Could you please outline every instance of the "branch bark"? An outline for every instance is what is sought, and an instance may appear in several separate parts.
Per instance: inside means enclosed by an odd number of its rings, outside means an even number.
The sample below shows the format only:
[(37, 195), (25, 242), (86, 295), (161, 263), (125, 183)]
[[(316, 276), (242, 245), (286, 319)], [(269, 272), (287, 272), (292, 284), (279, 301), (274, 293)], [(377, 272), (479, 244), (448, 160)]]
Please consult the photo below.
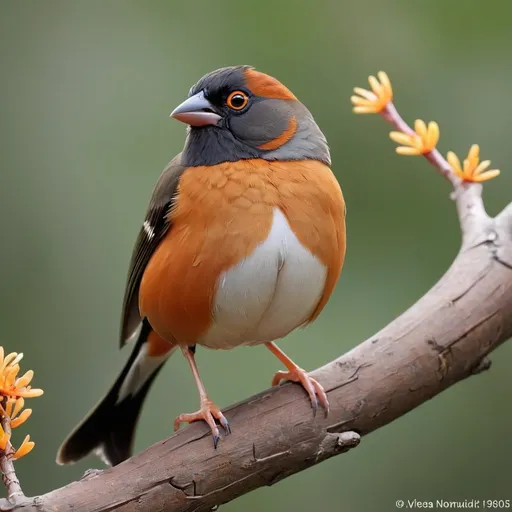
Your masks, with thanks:
[[(27, 501), (12, 510), (49, 511), (62, 510), (88, 512), (120, 511), (124, 512), (161, 511), (192, 512), (207, 511), (261, 486), (270, 485), (357, 445), (363, 436), (393, 421), (455, 383), (490, 367), (489, 353), (512, 335), (512, 203), (493, 219), (486, 214), (481, 196), (481, 184), (462, 182), (453, 174), (441, 154), (432, 152), (426, 156), (452, 184), (463, 236), (461, 249), (454, 262), (437, 284), (409, 309), (379, 332), (349, 352), (312, 373), (327, 390), (331, 408), (328, 417), (319, 414), (314, 418), (308, 398), (299, 386), (288, 384), (262, 392), (224, 411), (235, 433), (225, 438), (216, 451), (212, 449), (209, 430), (205, 425), (195, 424), (158, 443), (116, 467), (90, 473), (80, 481)], [(381, 114), (404, 131), (408, 128), (390, 103)]]
[[(4, 450), (0, 450), (0, 470), (2, 474), (2, 478), (7, 491), (7, 505), (21, 503), (25, 502), (26, 498), (23, 492), (15, 471), (12, 456), (16, 452), (9, 440)], [(5, 434), (11, 436), (11, 418), (5, 412), (2, 405), (0, 407), (2, 410), (2, 417), (0, 421)], [(0, 503), (0, 511), (5, 504)]]

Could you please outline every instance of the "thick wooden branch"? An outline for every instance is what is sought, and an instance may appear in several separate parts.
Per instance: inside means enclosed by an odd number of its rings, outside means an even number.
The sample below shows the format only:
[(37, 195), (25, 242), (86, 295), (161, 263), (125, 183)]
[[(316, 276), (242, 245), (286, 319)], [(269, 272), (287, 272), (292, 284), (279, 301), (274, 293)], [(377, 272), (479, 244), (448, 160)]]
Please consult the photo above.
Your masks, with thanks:
[[(361, 437), (393, 421), (455, 383), (490, 367), (489, 353), (512, 335), (512, 203), (495, 218), (487, 216), (481, 197), (482, 187), (478, 184), (461, 182), (452, 172), (443, 157), (435, 150), (425, 155), (452, 184), (462, 232), (462, 247), (454, 262), (437, 284), (408, 310), (382, 330), (346, 354), (312, 373), (327, 390), (331, 409), (327, 418), (321, 412), (314, 418), (309, 399), (299, 385), (287, 384), (261, 393), (224, 411), (233, 429), (233, 435), (224, 438), (218, 449), (213, 451), (209, 428), (201, 423), (194, 424), (115, 467), (102, 471), (93, 471), (81, 480), (15, 506), (0, 502), (0, 510), (105, 512), (114, 510), (123, 512), (162, 511), (190, 512), (207, 511), (261, 486), (270, 485), (357, 445)], [(390, 103), (381, 114), (404, 132), (410, 130)]]
[(328, 418), (320, 413), (314, 417), (307, 397), (299, 386), (291, 384), (268, 390), (228, 409), (225, 413), (233, 428), (233, 435), (226, 437), (215, 452), (212, 448), (208, 428), (201, 424), (194, 424), (116, 467), (93, 473), (84, 479), (30, 501), (15, 510), (70, 510), (94, 512), (116, 510), (125, 512), (156, 511), (203, 511), (231, 500), (258, 487), (273, 484), (286, 477), (357, 445), (360, 437), (392, 421), (457, 382), (488, 367), (487, 354), (512, 335), (512, 210), (510, 206), (494, 219), (482, 218), (484, 229), (470, 246), (466, 243), (447, 272), (431, 290), (407, 311), (382, 330), (346, 354), (314, 372), (328, 392), (331, 409)]

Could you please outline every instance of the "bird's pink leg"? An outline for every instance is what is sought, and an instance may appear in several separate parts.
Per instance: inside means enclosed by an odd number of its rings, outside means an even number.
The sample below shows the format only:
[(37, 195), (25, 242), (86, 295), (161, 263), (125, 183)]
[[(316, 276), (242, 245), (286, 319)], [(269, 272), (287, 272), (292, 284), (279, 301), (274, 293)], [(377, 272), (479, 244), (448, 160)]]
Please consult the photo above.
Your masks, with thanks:
[(309, 395), (313, 408), (316, 411), (319, 402), (324, 408), (327, 414), (329, 410), (329, 402), (325, 391), (321, 384), (315, 379), (309, 376), (306, 371), (297, 365), (273, 342), (265, 343), (265, 345), (286, 367), (289, 371), (279, 371), (273, 376), (272, 385), (275, 386), (279, 384), (281, 380), (289, 380), (295, 382), (300, 383)]

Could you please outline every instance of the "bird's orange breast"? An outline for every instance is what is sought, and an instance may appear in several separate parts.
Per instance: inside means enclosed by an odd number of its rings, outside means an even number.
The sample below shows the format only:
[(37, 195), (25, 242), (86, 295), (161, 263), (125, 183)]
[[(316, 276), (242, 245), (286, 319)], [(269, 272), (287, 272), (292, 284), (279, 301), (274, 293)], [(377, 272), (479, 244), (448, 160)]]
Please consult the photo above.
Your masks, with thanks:
[(146, 316), (155, 331), (164, 338), (183, 344), (194, 344), (199, 337), (208, 330), (213, 321), (212, 308), (220, 275), (250, 255), (258, 245), (265, 241), (272, 227), (273, 212), (276, 207), (283, 212), (298, 240), (328, 268), (324, 292), (310, 320), (314, 319), (324, 306), (332, 292), (340, 273), (345, 252), (345, 234), (344, 203), (340, 188), (330, 169), (319, 161), (304, 161), (270, 162), (260, 159), (224, 163), (214, 166), (188, 168), (180, 179), (176, 204), (170, 214), (171, 228), (153, 254), (144, 273), (139, 292), (139, 304), (142, 316)]

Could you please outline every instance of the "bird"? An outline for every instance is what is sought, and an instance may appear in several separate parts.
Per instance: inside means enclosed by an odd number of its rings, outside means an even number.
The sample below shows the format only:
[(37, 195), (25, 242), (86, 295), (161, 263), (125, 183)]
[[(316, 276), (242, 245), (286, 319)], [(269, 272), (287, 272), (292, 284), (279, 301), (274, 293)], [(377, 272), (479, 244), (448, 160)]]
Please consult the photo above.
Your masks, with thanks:
[(275, 343), (297, 328), (307, 326), (319, 316), (338, 282), (346, 252), (346, 208), (341, 188), (331, 168), (330, 151), (325, 137), (307, 107), (280, 81), (247, 65), (225, 67), (206, 74), (190, 90), (187, 98), (172, 112), (171, 117), (188, 125), (184, 150), (169, 162), (154, 188), (145, 217), (137, 237), (130, 262), (121, 317), (120, 346), (134, 342), (131, 355), (108, 393), (62, 443), (57, 455), (58, 464), (74, 463), (93, 452), (110, 465), (117, 465), (132, 455), (134, 436), (141, 407), (157, 374), (171, 354), (180, 350), (188, 362), (199, 393), (200, 407), (197, 412), (178, 415), (173, 425), (176, 431), (182, 423), (207, 422), (217, 449), (221, 431), (228, 435), (231, 430), (228, 420), (208, 394), (201, 379), (195, 357), (197, 347), (225, 350), (241, 346), (265, 345), (287, 369), (276, 372), (271, 385), (293, 380), (306, 390), (314, 410), (321, 406), (327, 415), (329, 404), (324, 387), (291, 359)]

